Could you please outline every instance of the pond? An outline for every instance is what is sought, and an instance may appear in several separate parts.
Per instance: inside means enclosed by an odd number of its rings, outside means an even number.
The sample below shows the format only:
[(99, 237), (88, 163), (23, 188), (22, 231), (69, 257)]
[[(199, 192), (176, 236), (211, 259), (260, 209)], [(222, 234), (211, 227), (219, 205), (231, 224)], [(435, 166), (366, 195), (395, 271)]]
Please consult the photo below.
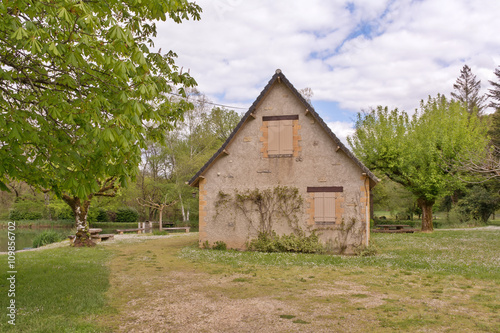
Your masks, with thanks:
[[(73, 228), (51, 228), (53, 227), (35, 228), (32, 229), (28, 228), (21, 228), (17, 227), (14, 232), (16, 237), (16, 250), (21, 250), (25, 248), (31, 248), (33, 240), (36, 236), (44, 231), (53, 230), (58, 233), (64, 238), (71, 234)], [(0, 231), (0, 252), (6, 252), (8, 249), (8, 229), (3, 227)]]

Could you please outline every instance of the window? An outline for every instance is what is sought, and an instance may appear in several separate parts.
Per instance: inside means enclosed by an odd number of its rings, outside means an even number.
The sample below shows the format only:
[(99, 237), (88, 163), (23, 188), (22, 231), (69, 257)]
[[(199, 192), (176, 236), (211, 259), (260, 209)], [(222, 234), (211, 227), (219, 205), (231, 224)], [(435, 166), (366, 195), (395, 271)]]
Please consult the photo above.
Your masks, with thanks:
[(294, 121), (298, 121), (298, 115), (286, 115), (284, 116), (264, 116), (263, 121), (267, 126), (267, 155), (271, 157), (291, 157), (294, 153)]
[(334, 224), (336, 220), (336, 192), (343, 192), (343, 187), (308, 187), (306, 192), (313, 194), (313, 204), (314, 210), (312, 211), (313, 215), (313, 219), (316, 224)]

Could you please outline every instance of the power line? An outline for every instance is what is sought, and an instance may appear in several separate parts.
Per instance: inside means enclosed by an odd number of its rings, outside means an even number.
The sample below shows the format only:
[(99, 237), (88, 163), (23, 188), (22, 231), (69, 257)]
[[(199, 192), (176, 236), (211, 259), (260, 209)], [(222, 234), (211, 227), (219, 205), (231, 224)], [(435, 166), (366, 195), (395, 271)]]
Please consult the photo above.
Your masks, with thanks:
[[(237, 109), (248, 110), (248, 108), (232, 106), (215, 103), (208, 101), (204, 101), (204, 103), (216, 106), (219, 106), (232, 109)], [(174, 93), (168, 92), (168, 94), (180, 97), (186, 100), (187, 100), (187, 98), (181, 95)]]

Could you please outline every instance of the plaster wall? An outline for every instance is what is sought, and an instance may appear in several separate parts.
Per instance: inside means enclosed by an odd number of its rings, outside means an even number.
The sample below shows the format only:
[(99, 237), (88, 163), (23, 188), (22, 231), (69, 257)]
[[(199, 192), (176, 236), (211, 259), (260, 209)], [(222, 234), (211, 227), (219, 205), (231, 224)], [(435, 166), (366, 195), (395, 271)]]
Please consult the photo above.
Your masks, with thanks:
[[(343, 252), (352, 252), (356, 247), (368, 244), (366, 221), (369, 204), (369, 183), (359, 166), (340, 150), (336, 144), (317, 121), (308, 113), (304, 105), (283, 83), (275, 82), (253, 114), (240, 129), (226, 149), (227, 154), (222, 153), (205, 172), (200, 183), (200, 245), (207, 241), (211, 244), (223, 240), (229, 248), (244, 249), (247, 241), (257, 235), (257, 231), (231, 202), (220, 200), (224, 196), (234, 196), (236, 191), (271, 188), (279, 186), (297, 187), (303, 200), (303, 208), (297, 216), (302, 230), (309, 234), (312, 230), (317, 230), (321, 240), (334, 250), (343, 248)], [(281, 115), (298, 115), (299, 119), (294, 126), (294, 154), (290, 157), (267, 157), (265, 150), (265, 125), (262, 116), (279, 116)], [(307, 187), (323, 187), (326, 186), (342, 186), (344, 191), (336, 193), (335, 208), (336, 217), (334, 225), (317, 225), (312, 218), (314, 201), (314, 193), (307, 193)], [(286, 221), (275, 221), (274, 230), (279, 234), (289, 234), (293, 231)]]

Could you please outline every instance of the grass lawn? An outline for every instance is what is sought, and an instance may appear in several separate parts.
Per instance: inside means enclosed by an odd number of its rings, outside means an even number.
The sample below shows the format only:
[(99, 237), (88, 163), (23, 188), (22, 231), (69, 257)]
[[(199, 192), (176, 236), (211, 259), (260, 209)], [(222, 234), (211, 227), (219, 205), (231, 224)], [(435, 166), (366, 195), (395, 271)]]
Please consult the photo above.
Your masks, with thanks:
[[(459, 230), (455, 231), (437, 231), (431, 234), (372, 234), (372, 240), (379, 253), (376, 257), (346, 257), (321, 255), (273, 254), (197, 249), (197, 233), (158, 239), (136, 237), (142, 241), (130, 243), (117, 243), (92, 249), (59, 249), (18, 253), (18, 292), (17, 301), (20, 311), (16, 327), (18, 331), (45, 332), (67, 331), (72, 332), (260, 332), (264, 331), (287, 332), (385, 332), (401, 331), (438, 332), (500, 332), (500, 230)], [(9, 330), (3, 315), (0, 331)], [(2, 277), (0, 293), (5, 294), (5, 276)], [(2, 273), (7, 258), (0, 255)], [(1, 306), (5, 309), (3, 296)]]
[(7, 260), (7, 255), (0, 255), (0, 305), (2, 309), (2, 314), (0, 324), (0, 332), (97, 332), (101, 330), (95, 323), (96, 316), (104, 307), (106, 303), (105, 293), (109, 286), (109, 271), (107, 263), (110, 257), (110, 251), (99, 247), (95, 248), (77, 249), (68, 247), (38, 251), (16, 253), (16, 293), (15, 297), (17, 310), (16, 323), (15, 327), (7, 323), (6, 309), (8, 305)]

